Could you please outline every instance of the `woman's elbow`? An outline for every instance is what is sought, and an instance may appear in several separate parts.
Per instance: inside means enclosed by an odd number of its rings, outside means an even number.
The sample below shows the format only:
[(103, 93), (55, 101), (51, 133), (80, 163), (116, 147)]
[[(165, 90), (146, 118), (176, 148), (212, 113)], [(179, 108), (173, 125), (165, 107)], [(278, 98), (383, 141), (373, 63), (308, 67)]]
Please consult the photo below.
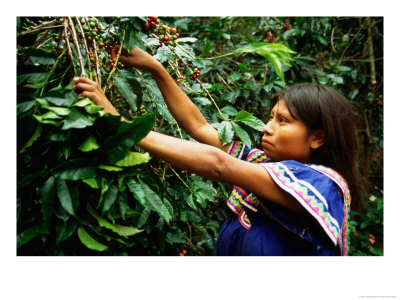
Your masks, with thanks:
[(212, 154), (211, 156), (212, 158), (209, 162), (209, 166), (205, 177), (210, 180), (216, 182), (226, 182), (227, 176), (228, 167), (227, 158), (228, 155), (220, 149), (219, 149), (215, 147), (210, 147), (213, 149), (211, 150)]

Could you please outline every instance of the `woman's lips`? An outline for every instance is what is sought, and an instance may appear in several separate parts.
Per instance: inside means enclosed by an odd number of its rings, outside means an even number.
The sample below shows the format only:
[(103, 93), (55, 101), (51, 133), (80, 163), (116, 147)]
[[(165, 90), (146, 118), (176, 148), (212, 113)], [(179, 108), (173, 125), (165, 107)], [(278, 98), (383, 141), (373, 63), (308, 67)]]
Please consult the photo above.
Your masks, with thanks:
[(264, 139), (262, 139), (262, 146), (265, 147), (270, 147), (275, 146), (273, 144)]

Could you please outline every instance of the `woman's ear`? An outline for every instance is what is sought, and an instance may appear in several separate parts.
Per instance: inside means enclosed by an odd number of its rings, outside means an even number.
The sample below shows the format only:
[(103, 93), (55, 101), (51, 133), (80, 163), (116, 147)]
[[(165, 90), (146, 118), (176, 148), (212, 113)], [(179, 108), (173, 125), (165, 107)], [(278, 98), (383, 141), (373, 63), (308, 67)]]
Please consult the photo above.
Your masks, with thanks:
[(325, 142), (325, 134), (324, 130), (317, 130), (312, 133), (310, 139), (311, 137), (311, 145), (310, 143), (311, 149), (315, 150), (322, 146)]

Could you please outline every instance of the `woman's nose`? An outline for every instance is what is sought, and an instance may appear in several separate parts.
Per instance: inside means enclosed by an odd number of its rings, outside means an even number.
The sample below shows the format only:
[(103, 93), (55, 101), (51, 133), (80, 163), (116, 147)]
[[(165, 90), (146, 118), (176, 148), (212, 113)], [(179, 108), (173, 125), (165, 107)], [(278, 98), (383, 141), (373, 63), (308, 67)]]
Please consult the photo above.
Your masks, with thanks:
[(263, 129), (263, 132), (268, 135), (271, 135), (273, 133), (272, 128), (271, 121), (268, 121), (265, 125)]

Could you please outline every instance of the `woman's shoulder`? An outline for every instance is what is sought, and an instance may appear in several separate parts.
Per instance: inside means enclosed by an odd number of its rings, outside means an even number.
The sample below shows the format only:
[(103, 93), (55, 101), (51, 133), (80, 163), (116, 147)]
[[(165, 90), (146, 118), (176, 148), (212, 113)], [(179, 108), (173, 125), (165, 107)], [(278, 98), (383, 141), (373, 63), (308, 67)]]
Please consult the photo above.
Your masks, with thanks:
[(312, 182), (331, 182), (339, 187), (343, 193), (348, 190), (348, 186), (347, 182), (343, 177), (343, 176), (333, 169), (322, 165), (316, 164), (304, 164), (294, 160), (285, 160), (287, 161), (273, 162), (269, 161), (267, 164), (263, 165), (266, 168), (271, 170), (276, 176), (281, 177), (288, 177), (292, 179), (304, 180)]
[(335, 244), (340, 243), (343, 239), (347, 244), (347, 239), (340, 235), (345, 231), (347, 235), (348, 220), (350, 213), (350, 193), (346, 182), (340, 174), (334, 170), (324, 166), (312, 164), (305, 164), (292, 160), (271, 162), (261, 164), (278, 186), (295, 198), (320, 225)]

